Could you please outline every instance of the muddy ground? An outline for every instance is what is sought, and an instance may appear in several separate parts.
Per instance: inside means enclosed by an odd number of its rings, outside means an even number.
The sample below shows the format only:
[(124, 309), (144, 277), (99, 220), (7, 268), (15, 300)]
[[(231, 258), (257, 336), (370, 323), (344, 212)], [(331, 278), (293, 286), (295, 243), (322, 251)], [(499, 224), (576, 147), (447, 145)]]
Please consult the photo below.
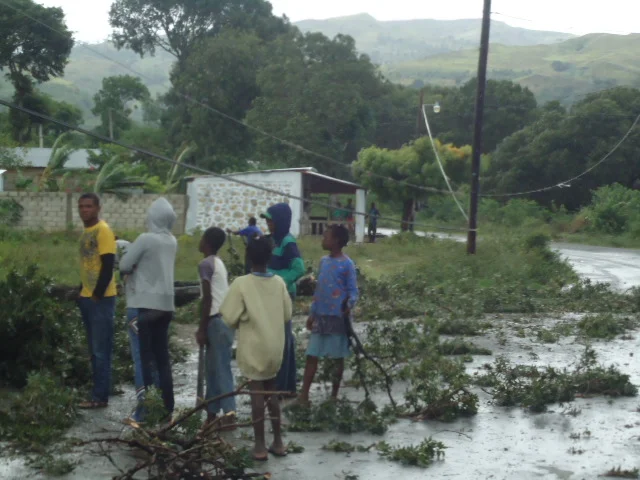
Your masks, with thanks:
[[(383, 439), (392, 445), (416, 444), (430, 436), (445, 443), (447, 447), (445, 460), (436, 463), (428, 469), (406, 468), (379, 458), (375, 452), (346, 455), (322, 451), (321, 447), (334, 439), (366, 446), (382, 438), (369, 435), (308, 434), (290, 433), (286, 437), (305, 447), (305, 452), (282, 459), (272, 459), (259, 470), (271, 472), (279, 480), (318, 479), (344, 479), (347, 474), (358, 475), (360, 479), (421, 478), (502, 479), (593, 479), (618, 465), (628, 469), (640, 467), (640, 398), (624, 398), (611, 401), (606, 398), (580, 398), (569, 405), (553, 405), (545, 414), (530, 414), (518, 408), (509, 409), (492, 406), (488, 394), (477, 390), (480, 400), (478, 416), (450, 423), (402, 421), (390, 427)], [(514, 330), (524, 328), (529, 332), (540, 326), (549, 327), (557, 321), (576, 322), (576, 316), (552, 319), (540, 316), (509, 316), (490, 318), (495, 328), (483, 337), (473, 338), (474, 343), (493, 350), (493, 357), (478, 356), (466, 366), (471, 374), (502, 354), (515, 363), (569, 367), (576, 362), (584, 347), (572, 337), (563, 337), (556, 345), (537, 342), (534, 332), (521, 339)], [(579, 273), (596, 281), (607, 281), (621, 291), (640, 283), (640, 255), (637, 251), (556, 245), (556, 249), (568, 258)], [(130, 412), (134, 404), (133, 388), (126, 386), (124, 395), (114, 397), (108, 409), (102, 412), (85, 414), (69, 433), (70, 437), (83, 438), (120, 435), (126, 431), (121, 422)], [(636, 355), (640, 334), (637, 330), (628, 339), (594, 343), (600, 363), (616, 365), (621, 371), (630, 374), (633, 384), (640, 385), (640, 373)], [(193, 338), (194, 326), (179, 325), (178, 335), (192, 353), (187, 362), (176, 367), (175, 380), (178, 407), (191, 407), (195, 401), (197, 355)], [(63, 479), (109, 479), (118, 471), (106, 458), (83, 453), (79, 456), (81, 462), (75, 472)], [(0, 459), (0, 479), (45, 478), (27, 467), (21, 458)], [(113, 458), (123, 468), (136, 461), (123, 453)], [(351, 399), (362, 399), (362, 393), (346, 387), (343, 392)], [(319, 385), (314, 391), (314, 400), (321, 401), (328, 393)], [(246, 400), (240, 399), (239, 407), (241, 417), (250, 413)], [(241, 431), (228, 435), (242, 445)], [(395, 398), (402, 398), (402, 385), (396, 385)], [(384, 395), (378, 395), (378, 404), (385, 401)]]

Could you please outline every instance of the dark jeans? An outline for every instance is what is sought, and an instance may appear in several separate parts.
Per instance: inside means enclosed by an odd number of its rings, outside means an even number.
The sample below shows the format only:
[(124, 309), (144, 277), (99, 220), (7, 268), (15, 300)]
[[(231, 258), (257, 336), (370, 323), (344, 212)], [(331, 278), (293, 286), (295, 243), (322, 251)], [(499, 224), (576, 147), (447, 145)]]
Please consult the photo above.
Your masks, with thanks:
[(288, 321), (285, 325), (285, 343), (283, 361), (279, 372), (276, 378), (277, 391), (289, 392), (292, 394), (296, 394), (296, 386), (297, 378), (296, 363), (295, 340), (292, 330), (292, 321)]
[(104, 403), (108, 402), (111, 385), (111, 376), (115, 310), (115, 297), (109, 297), (96, 301), (89, 298), (81, 297), (78, 302), (86, 332), (91, 362), (93, 380), (92, 401)]
[(368, 229), (368, 234), (370, 243), (374, 243), (376, 239), (377, 231), (377, 225), (375, 225), (369, 224)]
[(156, 310), (140, 309), (137, 323), (139, 339), (143, 381), (146, 388), (154, 385), (154, 365), (157, 369), (158, 374), (157, 383), (160, 389), (165, 408), (171, 414), (174, 409), (174, 400), (173, 383), (169, 350), (169, 337), (168, 332), (170, 323), (173, 317), (173, 312), (161, 312)]

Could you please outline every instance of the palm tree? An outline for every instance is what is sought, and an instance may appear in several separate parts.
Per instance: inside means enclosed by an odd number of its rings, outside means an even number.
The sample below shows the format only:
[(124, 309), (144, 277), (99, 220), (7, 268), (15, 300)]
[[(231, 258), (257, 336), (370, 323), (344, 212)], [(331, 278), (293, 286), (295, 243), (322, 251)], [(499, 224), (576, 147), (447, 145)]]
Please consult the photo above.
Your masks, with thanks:
[(144, 186), (147, 180), (141, 176), (130, 176), (130, 166), (127, 162), (127, 154), (115, 155), (104, 164), (99, 170), (93, 186), (94, 193), (111, 193), (116, 195), (121, 198), (125, 198), (131, 194), (131, 188), (137, 186)]
[(69, 173), (65, 166), (71, 154), (77, 150), (76, 148), (67, 143), (65, 143), (70, 135), (68, 132), (58, 136), (52, 148), (48, 163), (45, 169), (39, 179), (36, 187), (38, 191), (59, 191), (59, 186), (58, 179), (65, 176)]
[(169, 172), (164, 186), (164, 191), (161, 193), (170, 193), (174, 191), (179, 185), (182, 179), (181, 178), (175, 179), (178, 171), (184, 159), (191, 154), (197, 149), (194, 145), (188, 145), (177, 155), (176, 162)]

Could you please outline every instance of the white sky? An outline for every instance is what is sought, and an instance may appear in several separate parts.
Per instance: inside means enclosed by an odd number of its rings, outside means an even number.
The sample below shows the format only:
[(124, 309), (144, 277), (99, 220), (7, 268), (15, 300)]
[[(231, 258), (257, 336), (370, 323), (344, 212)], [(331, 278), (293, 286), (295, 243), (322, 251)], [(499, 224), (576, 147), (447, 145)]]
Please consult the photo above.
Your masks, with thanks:
[[(639, 31), (640, 5), (639, 0), (610, 0), (603, 2), (580, 0), (493, 0), (492, 11), (506, 16), (494, 14), (492, 19), (504, 21), (511, 25), (531, 29), (561, 31), (578, 35), (598, 32), (626, 34)], [(425, 18), (446, 19), (478, 18), (482, 16), (483, 0), (314, 0), (271, 0), (277, 15), (285, 14), (293, 21), (308, 19), (321, 19), (367, 12), (379, 20), (421, 19)], [(111, 31), (108, 21), (108, 13), (112, 0), (39, 0), (43, 5), (63, 7), (69, 28), (76, 33), (77, 41), (96, 42), (106, 39)]]

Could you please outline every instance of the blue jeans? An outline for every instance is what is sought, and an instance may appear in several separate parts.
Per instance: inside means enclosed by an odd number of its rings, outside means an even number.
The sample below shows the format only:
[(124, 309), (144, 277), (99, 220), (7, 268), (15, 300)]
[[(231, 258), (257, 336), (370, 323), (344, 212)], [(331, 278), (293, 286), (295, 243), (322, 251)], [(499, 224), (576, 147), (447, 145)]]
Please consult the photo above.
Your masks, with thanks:
[[(205, 366), (207, 386), (206, 391), (206, 400), (234, 391), (234, 380), (231, 368), (232, 352), (234, 337), (234, 331), (227, 326), (219, 314), (210, 318), (207, 331), (208, 343), (206, 349)], [(236, 404), (235, 397), (227, 397), (227, 398), (209, 403), (207, 409), (210, 415), (218, 414), (221, 409), (226, 414), (236, 410)]]
[[(140, 403), (144, 400), (144, 392), (145, 388), (142, 367), (142, 363), (140, 353), (140, 348), (138, 328), (137, 322), (139, 314), (138, 308), (127, 308), (127, 316), (128, 328), (127, 328), (134, 369), (134, 382), (136, 390), (137, 401)], [(155, 364), (152, 373), (154, 385), (159, 389), (159, 382), (157, 368)]]
[(107, 297), (97, 301), (82, 296), (78, 303), (85, 328), (91, 361), (93, 384), (91, 400), (95, 402), (107, 403), (110, 394), (113, 344), (114, 332), (115, 307), (116, 301), (115, 297)]

